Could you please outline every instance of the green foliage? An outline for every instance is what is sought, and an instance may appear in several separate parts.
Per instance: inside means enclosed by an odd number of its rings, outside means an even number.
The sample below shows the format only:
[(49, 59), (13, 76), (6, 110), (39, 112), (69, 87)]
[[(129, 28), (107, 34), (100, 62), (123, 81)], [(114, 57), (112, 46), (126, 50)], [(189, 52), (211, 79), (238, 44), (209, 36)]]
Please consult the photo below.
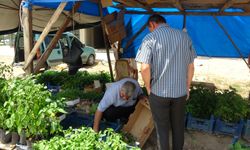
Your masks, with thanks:
[(4, 103), (8, 98), (8, 97), (5, 91), (3, 90), (5, 86), (6, 86), (8, 81), (7, 78), (10, 78), (12, 75), (13, 70), (12, 67), (1, 62), (0, 63), (0, 128), (6, 129), (5, 122), (5, 120), (7, 116), (6, 112), (3, 107)]
[(90, 115), (94, 115), (98, 107), (98, 103), (92, 103), (90, 108), (89, 113)]
[[(128, 149), (126, 143), (122, 141), (122, 136), (119, 134), (115, 133), (112, 129), (108, 129), (103, 132), (95, 133), (91, 128), (83, 127), (80, 129), (69, 129), (64, 131), (64, 135), (62, 136), (56, 136), (51, 139), (48, 141), (44, 140), (38, 142), (33, 145), (33, 149), (36, 150), (57, 150), (61, 149), (68, 150), (76, 150), (74, 149), (81, 150), (111, 150), (109, 149), (116, 150), (124, 150)], [(139, 148), (130, 148), (135, 150), (139, 150)]]
[(90, 100), (95, 102), (99, 102), (102, 98), (104, 96), (104, 92), (98, 93), (100, 92), (92, 91), (90, 92), (83, 92), (80, 96), (81, 99), (85, 99)]
[(122, 140), (128, 144), (131, 145), (136, 145), (136, 140), (134, 136), (127, 132), (120, 132), (119, 135), (120, 133), (123, 138)]
[(200, 86), (191, 87), (190, 96), (190, 98), (187, 103), (186, 107), (186, 111), (190, 113), (195, 117), (206, 119), (209, 119), (211, 114), (213, 114), (214, 111), (216, 106), (217, 99), (215, 91), (204, 87), (200, 85)]
[(197, 87), (192, 87), (190, 93), (190, 99), (187, 104), (186, 107), (186, 111), (189, 112), (195, 117), (206, 119), (207, 119), (213, 114), (217, 117), (221, 118), (223, 121), (230, 122), (237, 122), (241, 119), (243, 119), (247, 117), (250, 112), (249, 106), (246, 100), (245, 100), (238, 94), (237, 94), (235, 89), (231, 88), (227, 90), (211, 90), (201, 86), (195, 86)]
[(32, 137), (36, 135), (46, 135), (49, 133), (54, 133), (60, 130), (59, 119), (54, 115), (59, 112), (64, 113), (66, 112), (60, 107), (62, 100), (57, 100), (51, 101), (51, 94), (44, 86), (40, 84), (36, 84), (32, 76), (29, 76), (25, 78), (14, 78), (8, 81), (8, 82), (2, 89), (5, 94), (6, 92), (6, 98), (3, 106), (3, 110), (5, 118), (5, 122), (4, 124), (7, 129), (12, 131), (16, 131), (20, 134), (22, 130), (25, 130), (27, 137)]
[(53, 99), (63, 99), (61, 98), (65, 99), (65, 101), (77, 99), (78, 98), (92, 101), (99, 102), (102, 98), (104, 94), (104, 92), (98, 93), (100, 92), (92, 91), (88, 92), (84, 92), (78, 89), (67, 89), (63, 90), (59, 92), (53, 96)]
[(73, 100), (74, 100), (80, 97), (80, 96), (83, 92), (78, 89), (67, 89), (63, 90), (59, 92), (53, 96), (53, 99), (56, 99), (65, 98), (66, 101)]
[(105, 84), (106, 83), (111, 82), (111, 78), (109, 74), (104, 72), (93, 73), (89, 73), (86, 71), (78, 72), (74, 75), (67, 75), (69, 74), (65, 71), (60, 72), (54, 71), (47, 71), (43, 73), (38, 75), (37, 76), (36, 78), (38, 83), (46, 84), (49, 83), (52, 85), (59, 85), (63, 88), (61, 89), (67, 89), (78, 88), (83, 89), (84, 86), (89, 85), (94, 83), (94, 80), (100, 80), (100, 81), (104, 86)]
[(46, 71), (43, 73), (37, 75), (36, 77), (37, 83), (44, 84), (50, 83), (52, 85), (62, 85), (65, 80), (67, 79), (68, 75), (69, 74), (65, 71), (62, 71), (62, 72), (47, 70), (49, 71)]
[(230, 145), (229, 149), (232, 150), (250, 150), (250, 149), (249, 145), (248, 147), (244, 146), (241, 142), (237, 142), (234, 144)]
[(241, 119), (245, 119), (250, 111), (250, 109), (246, 100), (245, 100), (238, 94), (237, 94), (235, 89), (231, 88), (228, 90), (224, 90), (219, 92), (221, 93), (217, 95), (217, 102), (216, 107), (214, 113), (215, 116), (218, 117), (227, 122), (237, 122)]
[(0, 109), (2, 105), (3, 107), (4, 100), (7, 99), (6, 96), (6, 94), (3, 90), (4, 86), (6, 86), (7, 82), (7, 80), (3, 78), (0, 78)]

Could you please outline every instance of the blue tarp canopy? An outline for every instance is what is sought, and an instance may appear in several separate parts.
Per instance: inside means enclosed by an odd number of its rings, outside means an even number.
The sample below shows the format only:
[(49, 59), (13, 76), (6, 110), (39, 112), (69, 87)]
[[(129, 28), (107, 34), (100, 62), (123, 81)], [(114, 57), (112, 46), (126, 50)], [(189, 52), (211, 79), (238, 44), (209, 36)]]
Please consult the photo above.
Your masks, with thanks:
[[(194, 47), (196, 51), (199, 56), (220, 57), (241, 57), (226, 35), (216, 22), (213, 16), (192, 16), (190, 15), (186, 17), (186, 27), (188, 33), (192, 39)], [(250, 16), (218, 16), (219, 21), (220, 21), (234, 41), (239, 48), (241, 53), (244, 57), (248, 57), (250, 54)], [(146, 22), (149, 16), (150, 15), (136, 14), (125, 14), (124, 20), (126, 28), (127, 36), (122, 42), (122, 47), (124, 48), (126, 44), (131, 38), (136, 33), (137, 33)], [(68, 1), (66, 10), (71, 10), (72, 6), (78, 0), (28, 0), (34, 5), (40, 6), (48, 8), (56, 8), (62, 2)], [(135, 57), (138, 49), (144, 36), (150, 32), (146, 28), (133, 42), (128, 48), (123, 50), (124, 52), (122, 57), (131, 58)], [(82, 4), (78, 12), (86, 14), (95, 16), (99, 16), (99, 11), (97, 3), (86, 0), (82, 0)], [(183, 25), (183, 15), (164, 15), (169, 25), (174, 28), (182, 29)], [(120, 10), (110, 7), (104, 10), (105, 14)], [(165, 8), (160, 10), (161, 12), (168, 11), (179, 11), (174, 9)], [(235, 9), (228, 9), (225, 11), (234, 12), (240, 12), (243, 10)], [(145, 11), (138, 8), (127, 8), (127, 9), (139, 11)], [(202, 12), (212, 10), (195, 10)], [(211, 11), (219, 11), (215, 9)]]
[[(239, 53), (221, 28), (215, 20), (213, 16), (186, 16), (186, 27), (187, 31), (193, 42), (193, 45), (196, 51), (199, 56), (218, 57), (222, 57), (237, 58), (241, 57)], [(250, 16), (216, 16), (220, 22), (224, 27), (240, 50), (241, 55), (246, 58), (250, 55), (250, 27), (249, 29), (250, 21)], [(147, 21), (150, 15), (136, 14), (126, 14), (124, 18), (125, 18), (125, 24), (126, 28), (127, 36), (122, 42), (122, 48), (126, 47), (127, 42), (132, 38), (134, 34), (138, 32)], [(141, 43), (145, 35), (149, 33), (149, 29), (145, 29), (133, 42), (128, 48), (124, 50), (122, 57), (129, 58), (134, 58)], [(183, 15), (163, 15), (171, 27), (182, 30), (184, 17)], [(177, 12), (177, 9), (160, 9), (161, 12)], [(235, 9), (227, 9), (226, 12), (240, 12), (243, 10)], [(215, 12), (219, 10), (214, 9), (212, 10), (198, 10), (201, 12), (210, 11)], [(118, 10), (110, 8), (108, 11), (113, 12)], [(143, 10), (136, 8), (130, 10), (135, 10), (139, 12)]]
[[(220, 57), (241, 57), (224, 32), (219, 26), (213, 17), (214, 16), (186, 16), (186, 25), (187, 31), (189, 35), (192, 39), (194, 48), (199, 56)], [(232, 38), (237, 46), (239, 47), (240, 51), (244, 57), (248, 57), (250, 54), (250, 27), (249, 29), (250, 21), (250, 17), (236, 16), (218, 16), (219, 21), (220, 21)], [(150, 15), (133, 15), (125, 14), (125, 21), (127, 36), (122, 42), (122, 47), (125, 47), (126, 43), (132, 38), (135, 33), (137, 33), (146, 22), (149, 16)], [(150, 32), (146, 28), (133, 42), (128, 48), (129, 49), (124, 50), (123, 57), (135, 57), (139, 46), (144, 36)], [(173, 28), (182, 29), (183, 25), (183, 16), (179, 15), (174, 15), (170, 16), (164, 15), (166, 19), (168, 24)]]

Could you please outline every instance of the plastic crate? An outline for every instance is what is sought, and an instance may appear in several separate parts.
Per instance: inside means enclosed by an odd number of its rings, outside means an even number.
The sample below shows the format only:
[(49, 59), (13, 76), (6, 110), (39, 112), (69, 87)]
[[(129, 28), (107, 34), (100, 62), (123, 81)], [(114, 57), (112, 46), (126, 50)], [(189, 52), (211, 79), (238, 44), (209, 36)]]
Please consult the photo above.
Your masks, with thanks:
[(115, 122), (102, 121), (100, 124), (100, 130), (104, 130), (108, 128), (112, 128), (115, 132), (120, 131), (123, 126), (123, 124), (118, 120)]
[(75, 128), (79, 128), (83, 126), (90, 127), (94, 126), (93, 125), (93, 116), (85, 114), (85, 115), (77, 113), (78, 112), (73, 112), (71, 113), (66, 115), (66, 118), (61, 121), (60, 124), (62, 125), (63, 129), (68, 129), (70, 127)]
[(244, 126), (243, 133), (243, 138), (247, 140), (248, 141), (250, 141), (250, 120), (247, 120)]
[(223, 121), (218, 118), (217, 117), (215, 124), (215, 128), (214, 132), (218, 134), (222, 134), (227, 135), (236, 136), (240, 137), (242, 133), (244, 122), (243, 120), (240, 120), (239, 123), (227, 123)]
[(51, 85), (49, 82), (47, 85), (47, 88), (53, 95), (59, 92), (61, 87), (57, 85)]
[(192, 117), (192, 116), (189, 112), (187, 119), (187, 129), (192, 129), (206, 132), (210, 133), (214, 132), (213, 131), (215, 121), (214, 117), (212, 114), (209, 120), (207, 119), (203, 119)]

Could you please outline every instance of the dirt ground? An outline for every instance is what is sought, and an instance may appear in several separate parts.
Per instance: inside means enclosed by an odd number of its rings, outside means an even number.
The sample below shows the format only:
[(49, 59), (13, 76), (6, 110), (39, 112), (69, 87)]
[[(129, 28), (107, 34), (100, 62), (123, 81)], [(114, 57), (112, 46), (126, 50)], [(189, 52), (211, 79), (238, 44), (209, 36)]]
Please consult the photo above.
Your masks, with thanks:
[[(183, 150), (228, 150), (229, 146), (231, 143), (233, 138), (229, 136), (216, 135), (203, 132), (186, 130), (185, 133), (185, 139), (184, 146)], [(142, 149), (145, 150), (157, 150), (156, 141), (156, 132), (154, 129), (153, 131), (149, 138), (145, 144)], [(171, 137), (170, 139), (170, 147), (171, 145)]]
[[(215, 58), (202, 57), (198, 57), (195, 61), (195, 70), (194, 81), (214, 83), (218, 88), (227, 88), (231, 86), (237, 89), (240, 94), (244, 97), (248, 99), (250, 90), (250, 71), (247, 66), (242, 59)], [(185, 131), (185, 143), (184, 150), (226, 150), (232, 141), (232, 137), (228, 136), (219, 136), (213, 135), (206, 133), (194, 131)], [(109, 69), (105, 53), (101, 52), (97, 52), (97, 60), (96, 64), (90, 67), (86, 66), (79, 70), (86, 70), (90, 72), (98, 72), (102, 71), (109, 72)], [(13, 55), (14, 57), (13, 49), (6, 47), (0, 47), (0, 61), (10, 65), (13, 61)], [(148, 150), (156, 150), (156, 134), (154, 130), (153, 132), (143, 148), (143, 149)], [(14, 75), (19, 76), (23, 75), (22, 65), (16, 65), (14, 68)], [(65, 69), (66, 65), (62, 65), (54, 68), (59, 69)], [(139, 72), (139, 81), (142, 86), (143, 84), (141, 78)], [(112, 68), (114, 68), (114, 59), (112, 56)], [(140, 65), (137, 66), (140, 68)]]

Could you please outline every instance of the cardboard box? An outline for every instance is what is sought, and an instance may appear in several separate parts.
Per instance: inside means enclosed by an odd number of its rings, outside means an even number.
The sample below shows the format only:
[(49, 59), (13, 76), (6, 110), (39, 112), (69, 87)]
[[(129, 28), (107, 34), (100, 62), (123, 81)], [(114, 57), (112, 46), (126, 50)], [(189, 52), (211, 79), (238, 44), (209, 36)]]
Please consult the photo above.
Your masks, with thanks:
[(149, 105), (148, 100), (140, 100), (137, 105), (133, 114), (130, 115), (128, 123), (126, 124), (122, 130), (129, 133), (135, 137), (138, 143), (139, 141), (140, 145), (142, 148), (148, 138), (152, 132), (154, 128), (153, 120), (151, 112)]

